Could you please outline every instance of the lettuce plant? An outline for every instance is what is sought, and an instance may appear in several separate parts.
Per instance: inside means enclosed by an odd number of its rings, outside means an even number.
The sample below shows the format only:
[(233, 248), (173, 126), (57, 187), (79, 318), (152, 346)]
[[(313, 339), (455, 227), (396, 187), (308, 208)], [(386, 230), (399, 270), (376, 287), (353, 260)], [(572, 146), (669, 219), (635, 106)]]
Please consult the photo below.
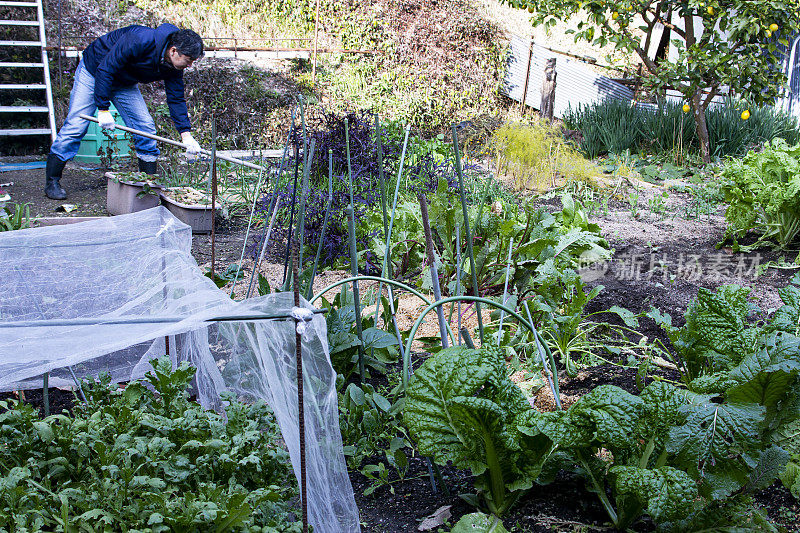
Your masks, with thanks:
[[(743, 159), (730, 159), (723, 171), (723, 177), (726, 181), (722, 188), (728, 206), (725, 215), (728, 225), (723, 242), (732, 237), (735, 247), (744, 251), (771, 244), (783, 249), (788, 247), (800, 231), (800, 168), (800, 144), (791, 147), (784, 139), (777, 138), (765, 145), (764, 150), (758, 153), (751, 151)], [(738, 246), (736, 240), (751, 230), (759, 234), (757, 241), (749, 246)]]
[(473, 350), (461, 347), (451, 347), (431, 356), (415, 373), (408, 387), (405, 408), (405, 421), (422, 454), (443, 465), (450, 461), (457, 467), (470, 469), (476, 477), (475, 483), (480, 501), (475, 496), (469, 499), (474, 505), (482, 504), (495, 515), (502, 515), (531, 487), (539, 475), (544, 462), (554, 449), (553, 441), (541, 432), (530, 429), (522, 434), (517, 427), (524, 422), (530, 426), (528, 419), (533, 412), (523, 393), (508, 377), (504, 360), (497, 349)]

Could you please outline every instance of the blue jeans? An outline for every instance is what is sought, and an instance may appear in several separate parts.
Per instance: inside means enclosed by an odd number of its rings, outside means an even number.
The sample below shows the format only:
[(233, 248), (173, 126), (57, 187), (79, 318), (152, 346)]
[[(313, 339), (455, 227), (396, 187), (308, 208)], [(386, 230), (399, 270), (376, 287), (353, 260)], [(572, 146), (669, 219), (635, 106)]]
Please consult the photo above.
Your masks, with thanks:
[[(94, 89), (95, 79), (86, 69), (81, 59), (75, 74), (74, 81), (70, 96), (70, 101), (68, 114), (49, 152), (62, 161), (68, 161), (76, 156), (82, 139), (88, 130), (89, 122), (79, 117), (80, 113), (93, 116), (97, 109), (94, 100)], [(156, 133), (155, 125), (137, 85), (115, 88), (111, 100), (128, 127), (152, 134)], [(160, 153), (156, 141), (136, 135), (133, 136), (137, 156), (144, 161), (156, 161)]]

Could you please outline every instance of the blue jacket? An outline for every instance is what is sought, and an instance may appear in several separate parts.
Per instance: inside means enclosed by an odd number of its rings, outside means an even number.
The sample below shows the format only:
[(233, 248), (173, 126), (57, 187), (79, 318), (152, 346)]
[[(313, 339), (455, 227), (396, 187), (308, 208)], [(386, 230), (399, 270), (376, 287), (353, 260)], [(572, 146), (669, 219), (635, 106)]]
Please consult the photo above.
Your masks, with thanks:
[(182, 71), (175, 69), (164, 61), (169, 36), (180, 29), (171, 24), (163, 24), (155, 29), (137, 25), (133, 25), (118, 29), (96, 39), (87, 47), (83, 54), (84, 67), (95, 77), (95, 104), (100, 111), (109, 109), (111, 96), (115, 88), (163, 80), (171, 117), (179, 133), (190, 131), (191, 127), (186, 106)]

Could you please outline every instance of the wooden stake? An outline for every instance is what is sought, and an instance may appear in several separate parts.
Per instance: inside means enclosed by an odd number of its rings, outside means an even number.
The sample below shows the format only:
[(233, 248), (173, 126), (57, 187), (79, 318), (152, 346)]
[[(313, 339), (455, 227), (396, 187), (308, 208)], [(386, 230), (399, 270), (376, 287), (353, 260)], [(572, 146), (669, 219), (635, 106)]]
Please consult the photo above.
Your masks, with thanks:
[(316, 4), (315, 19), (314, 41), (313, 48), (313, 55), (312, 78), (312, 87), (316, 87), (316, 70), (317, 64), (318, 42), (319, 13), (320, 4), (320, 0), (317, 0)]
[(525, 80), (523, 90), (521, 101), (520, 111), (524, 116), (525, 110), (525, 103), (527, 96), (529, 81), (531, 62), (532, 62), (533, 46), (534, 44), (532, 39), (529, 46), (529, 51), (527, 63), (526, 70)]

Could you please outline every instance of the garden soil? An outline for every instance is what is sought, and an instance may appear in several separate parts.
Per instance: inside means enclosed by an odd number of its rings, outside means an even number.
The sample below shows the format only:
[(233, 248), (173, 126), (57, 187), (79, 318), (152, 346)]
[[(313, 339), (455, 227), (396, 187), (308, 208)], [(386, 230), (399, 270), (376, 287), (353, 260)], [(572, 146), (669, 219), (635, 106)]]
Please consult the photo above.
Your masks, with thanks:
[[(771, 268), (758, 277), (758, 267), (780, 258), (774, 251), (734, 254), (729, 248), (716, 246), (724, 234), (724, 219), (721, 206), (699, 218), (689, 215), (692, 194), (670, 191), (666, 211), (657, 214), (646, 208), (648, 199), (661, 194), (661, 188), (642, 188), (639, 212), (632, 212), (627, 201), (610, 201), (607, 211), (597, 208), (592, 216), (616, 253), (612, 260), (581, 271), (589, 286), (603, 285), (604, 289), (589, 305), (589, 311), (601, 311), (617, 304), (637, 313), (654, 307), (672, 316), (674, 323), (681, 324), (688, 305), (701, 287), (712, 289), (729, 282), (751, 287), (753, 301), (767, 311), (780, 306), (777, 290), (787, 284), (794, 272)], [(416, 531), (420, 522), (443, 506), (450, 506), (451, 524), (470, 509), (456, 494), (471, 491), (471, 479), (462, 471), (444, 467), (443, 475), (451, 495), (431, 490), (426, 463), (420, 457), (412, 458), (408, 476), (376, 491), (372, 497), (362, 496), (370, 481), (355, 471), (351, 476), (366, 533), (403, 533)], [(602, 508), (580, 482), (566, 476), (545, 487), (535, 487), (530, 495), (516, 507), (505, 522), (519, 531), (607, 531)], [(102, 169), (87, 169), (69, 164), (62, 181), (70, 196), (64, 203), (46, 199), (43, 194), (43, 170), (0, 173), (0, 183), (14, 183), (4, 187), (15, 202), (28, 203), (33, 217), (105, 216), (105, 182)], [(635, 369), (604, 365), (583, 370), (575, 378), (561, 377), (562, 402), (569, 404), (596, 386), (610, 382), (634, 393), (637, 389)], [(246, 219), (218, 220), (215, 256), (218, 271), (239, 260), (247, 226)], [(766, 507), (772, 519), (790, 531), (800, 531), (798, 503), (778, 484), (760, 493), (757, 501)], [(282, 281), (281, 248), (274, 246), (261, 270), (273, 287)], [(194, 235), (192, 251), (201, 267), (210, 267), (211, 256), (210, 235)], [(398, 318), (405, 329), (423, 304), (404, 294)], [(643, 318), (638, 329), (651, 340), (669, 341), (652, 320)], [(50, 389), (54, 412), (71, 405), (73, 392)], [(315, 291), (349, 274), (341, 271), (322, 274), (315, 284)], [(533, 403), (540, 409), (552, 408), (553, 397), (543, 390)], [(439, 332), (432, 313), (419, 335), (432, 337)], [(34, 403), (41, 403), (41, 391), (30, 391), (25, 398)], [(561, 206), (556, 199), (540, 203), (554, 211)], [(242, 281), (233, 289), (237, 297), (246, 291)], [(477, 325), (474, 313), (464, 323), (472, 329)], [(253, 267), (248, 252), (244, 266), (247, 274)], [(660, 367), (655, 370), (669, 377), (671, 370)], [(68, 214), (62, 210), (65, 203), (75, 207)], [(614, 315), (600, 315), (605, 320), (614, 321)]]

